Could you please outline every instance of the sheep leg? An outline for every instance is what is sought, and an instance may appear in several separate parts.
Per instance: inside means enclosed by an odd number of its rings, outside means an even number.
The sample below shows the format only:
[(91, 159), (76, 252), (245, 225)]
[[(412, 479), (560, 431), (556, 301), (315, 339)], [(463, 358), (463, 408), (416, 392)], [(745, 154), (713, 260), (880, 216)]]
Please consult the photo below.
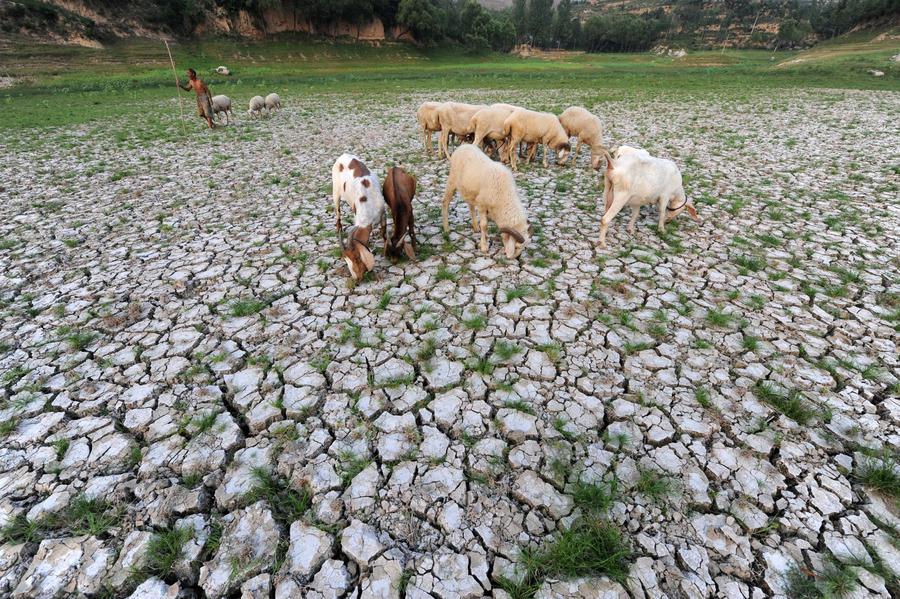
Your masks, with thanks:
[(449, 145), (449, 131), (445, 129), (442, 129), (440, 144), (440, 155), (445, 157), (448, 159), (450, 158)]
[(665, 227), (667, 212), (667, 207), (669, 203), (668, 199), (662, 199), (661, 197), (659, 204), (659, 215), (658, 230), (660, 234), (665, 234)]
[(468, 201), (468, 205), (472, 222), (472, 227), (474, 232), (476, 233), (479, 231), (478, 220), (478, 211), (475, 207), (473, 203), (469, 202)]
[(601, 219), (600, 236), (598, 244), (603, 248), (606, 248), (606, 234), (610, 223), (615, 217), (624, 207), (627, 203), (628, 197), (624, 195), (614, 198), (614, 199), (610, 208), (606, 212)]
[(544, 144), (543, 146), (542, 144), (543, 154), (543, 166), (544, 168), (548, 168), (549, 164), (548, 163), (548, 154), (550, 147), (549, 145)]
[(517, 171), (517, 162), (518, 157), (516, 149), (521, 141), (522, 140), (515, 137), (511, 137), (509, 144), (508, 155), (510, 167), (512, 171)]
[(449, 233), (449, 206), (454, 194), (456, 191), (455, 185), (453, 181), (452, 172), (451, 176), (448, 180), (447, 187), (445, 191), (442, 203), (442, 209), (443, 229), (445, 233)]
[(333, 200), (335, 209), (336, 219), (336, 228), (338, 232), (342, 231), (341, 215), (340, 208), (340, 183), (334, 175), (333, 178)]
[(488, 253), (487, 230), (487, 224), (488, 226), (487, 218), (485, 210), (480, 210), (480, 223), (481, 235), (480, 248), (483, 253)]
[(639, 215), (640, 207), (638, 206), (632, 206), (632, 213), (630, 221), (627, 229), (629, 234), (633, 234), (635, 230), (635, 225)]
[(581, 138), (576, 137), (576, 148), (573, 153), (572, 160), (572, 167), (576, 166), (577, 158), (580, 151), (581, 145), (582, 147), (582, 142)]

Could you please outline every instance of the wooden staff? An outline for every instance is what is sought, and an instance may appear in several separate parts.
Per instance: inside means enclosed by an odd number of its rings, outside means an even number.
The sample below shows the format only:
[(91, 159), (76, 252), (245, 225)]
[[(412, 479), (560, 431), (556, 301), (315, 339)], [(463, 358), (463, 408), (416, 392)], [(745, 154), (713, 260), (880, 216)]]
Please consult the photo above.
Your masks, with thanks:
[(179, 106), (181, 117), (181, 124), (183, 132), (186, 136), (186, 130), (184, 120), (184, 116), (182, 98), (180, 94), (181, 90), (176, 69), (169, 46), (168, 41), (164, 40), (167, 51), (173, 71), (177, 88), (176, 93), (179, 102)]

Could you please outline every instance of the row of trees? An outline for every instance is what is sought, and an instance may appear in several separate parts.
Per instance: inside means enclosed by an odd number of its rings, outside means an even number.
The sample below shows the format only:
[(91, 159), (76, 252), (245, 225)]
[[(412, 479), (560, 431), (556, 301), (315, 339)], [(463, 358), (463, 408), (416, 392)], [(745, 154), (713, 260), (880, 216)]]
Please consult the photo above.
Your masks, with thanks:
[[(674, 0), (662, 8), (640, 14), (595, 14), (583, 21), (584, 0), (559, 0), (554, 8), (555, 0), (514, 0), (511, 8), (499, 12), (487, 10), (475, 0), (149, 0), (142, 2), (155, 8), (154, 20), (188, 34), (215, 4), (231, 12), (245, 10), (257, 15), (269, 9), (280, 9), (292, 12), (299, 19), (323, 28), (340, 21), (362, 25), (377, 17), (389, 28), (395, 26), (426, 44), (458, 43), (474, 51), (508, 51), (517, 43), (527, 43), (540, 48), (584, 49), (588, 51), (640, 51), (651, 47), (663, 37), (676, 35), (687, 38), (712, 30), (727, 38), (734, 25), (756, 31), (753, 39), (758, 43), (796, 44), (813, 34), (828, 37), (843, 33), (863, 22), (900, 14), (900, 0), (720, 0), (712, 4), (709, 0)], [(753, 27), (760, 18), (781, 23), (776, 40)], [(114, 0), (87, 0), (96, 4), (110, 3)]]

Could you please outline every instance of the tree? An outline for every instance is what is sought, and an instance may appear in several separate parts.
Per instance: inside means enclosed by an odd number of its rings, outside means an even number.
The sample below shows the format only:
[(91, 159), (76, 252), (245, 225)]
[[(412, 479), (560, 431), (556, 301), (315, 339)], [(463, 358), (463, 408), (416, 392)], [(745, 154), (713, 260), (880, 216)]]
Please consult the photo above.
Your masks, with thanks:
[(580, 23), (577, 17), (573, 15), (571, 0), (561, 0), (557, 7), (555, 20), (553, 26), (553, 39), (558, 42), (560, 46), (570, 49), (574, 47), (578, 40), (580, 29)]
[(400, 0), (397, 13), (397, 23), (409, 32), (419, 41), (423, 43), (432, 43), (442, 38), (444, 14), (432, 0)]
[(532, 42), (534, 46), (545, 48), (550, 45), (552, 31), (551, 30), (553, 19), (553, 0), (530, 0), (528, 15), (528, 26), (529, 32), (532, 37)]
[(515, 28), (516, 35), (519, 41), (521, 41), (527, 33), (527, 0), (514, 0), (512, 15), (512, 22)]

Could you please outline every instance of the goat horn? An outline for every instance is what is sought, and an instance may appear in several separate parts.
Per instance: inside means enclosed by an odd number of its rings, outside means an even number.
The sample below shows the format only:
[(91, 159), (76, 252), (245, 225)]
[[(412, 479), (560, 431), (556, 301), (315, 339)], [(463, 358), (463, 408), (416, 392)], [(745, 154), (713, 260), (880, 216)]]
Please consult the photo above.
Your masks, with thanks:
[(511, 228), (503, 227), (499, 229), (501, 233), (505, 233), (511, 236), (519, 243), (524, 243), (525, 241), (524, 237), (517, 231)]

